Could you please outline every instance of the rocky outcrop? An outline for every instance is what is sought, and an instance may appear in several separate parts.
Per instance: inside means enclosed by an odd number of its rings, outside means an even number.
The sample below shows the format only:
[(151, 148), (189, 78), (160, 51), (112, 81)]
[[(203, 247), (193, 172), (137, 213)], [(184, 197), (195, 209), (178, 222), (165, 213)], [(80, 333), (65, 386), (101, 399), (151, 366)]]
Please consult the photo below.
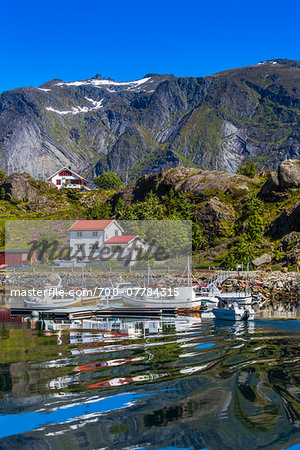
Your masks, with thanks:
[(300, 187), (300, 161), (298, 160), (285, 160), (279, 165), (278, 170), (278, 176), (279, 184), (280, 188), (285, 189), (297, 187)]
[(285, 210), (270, 226), (270, 232), (277, 237), (282, 237), (292, 232), (293, 231), (300, 232), (300, 199), (290, 207)]
[(300, 244), (300, 232), (298, 232), (294, 231), (284, 236), (281, 240), (282, 246), (285, 251), (288, 247), (289, 246), (297, 244)]
[(200, 228), (203, 232), (206, 238), (207, 242), (212, 243), (216, 237), (219, 237), (228, 235), (232, 229), (234, 224), (235, 214), (233, 209), (221, 202), (217, 197), (212, 197), (214, 198), (209, 199), (207, 203), (198, 210), (196, 216), (196, 220)]
[(287, 266), (291, 265), (292, 266), (300, 266), (300, 232), (295, 232), (295, 231), (288, 234), (281, 239), (281, 241), (282, 245), (281, 250), (285, 251), (285, 262)]
[(25, 173), (22, 174), (14, 173), (7, 178), (0, 186), (0, 190), (4, 189), (5, 193), (4, 199), (9, 201), (13, 200), (20, 201), (32, 201), (34, 202), (39, 200), (39, 192), (38, 188), (34, 187), (33, 183), (34, 181), (30, 175)]
[(270, 172), (268, 179), (260, 191), (258, 195), (262, 200), (269, 202), (275, 202), (284, 201), (288, 196), (288, 189), (300, 187), (300, 161), (296, 160), (286, 160), (281, 163), (276, 171)]
[(200, 201), (205, 201), (219, 193), (228, 193), (230, 194), (249, 191), (249, 187), (254, 185), (259, 181), (240, 175), (236, 175), (223, 171), (204, 171), (199, 169), (180, 167), (182, 166), (171, 169), (167, 169), (157, 174), (143, 176), (136, 181), (131, 183), (112, 199), (114, 205), (118, 198), (122, 198), (126, 204), (137, 201), (143, 201), (150, 190), (161, 198), (165, 195), (169, 193), (171, 189), (176, 193), (181, 192), (196, 197)]

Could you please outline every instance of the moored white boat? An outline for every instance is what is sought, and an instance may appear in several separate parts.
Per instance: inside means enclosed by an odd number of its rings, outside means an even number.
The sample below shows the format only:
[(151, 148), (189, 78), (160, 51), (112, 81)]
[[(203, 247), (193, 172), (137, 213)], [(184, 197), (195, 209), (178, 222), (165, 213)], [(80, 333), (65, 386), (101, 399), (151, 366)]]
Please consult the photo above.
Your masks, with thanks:
[(75, 297), (63, 298), (54, 298), (50, 297), (32, 298), (29, 297), (28, 299), (24, 299), (24, 302), (26, 306), (32, 308), (36, 308), (37, 310), (46, 309), (63, 308), (65, 307), (78, 306), (82, 304), (81, 300)]

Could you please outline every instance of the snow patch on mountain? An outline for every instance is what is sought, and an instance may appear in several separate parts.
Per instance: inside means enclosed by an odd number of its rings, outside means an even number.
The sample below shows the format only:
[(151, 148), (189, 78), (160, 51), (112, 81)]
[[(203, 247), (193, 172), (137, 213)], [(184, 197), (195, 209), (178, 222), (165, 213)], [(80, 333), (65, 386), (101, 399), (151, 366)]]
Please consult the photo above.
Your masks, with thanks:
[(132, 88), (137, 88), (143, 84), (150, 80), (151, 77), (147, 77), (149, 78), (145, 78), (138, 80), (127, 82), (119, 82), (111, 80), (109, 80), (101, 79), (103, 80), (93, 79), (83, 81), (67, 82), (56, 83), (55, 85), (58, 86), (92, 86), (100, 88), (104, 88), (107, 86), (112, 86), (127, 87), (127, 89)]
[(98, 109), (102, 107), (102, 105), (103, 99), (99, 100), (101, 101), (96, 101), (87, 97), (85, 97), (88, 101), (92, 102), (92, 103), (94, 106), (95, 107), (91, 109)]
[(72, 107), (72, 110), (60, 111), (55, 109), (51, 107), (46, 107), (46, 110), (53, 112), (57, 114), (64, 115), (70, 114), (75, 115), (80, 113), (84, 113), (92, 111), (99, 109), (103, 107), (102, 105), (103, 99), (99, 101), (95, 101), (89, 98), (85, 97), (88, 101), (92, 102), (94, 106), (92, 107), (88, 107), (84, 106), (84, 107), (79, 106), (75, 107)]

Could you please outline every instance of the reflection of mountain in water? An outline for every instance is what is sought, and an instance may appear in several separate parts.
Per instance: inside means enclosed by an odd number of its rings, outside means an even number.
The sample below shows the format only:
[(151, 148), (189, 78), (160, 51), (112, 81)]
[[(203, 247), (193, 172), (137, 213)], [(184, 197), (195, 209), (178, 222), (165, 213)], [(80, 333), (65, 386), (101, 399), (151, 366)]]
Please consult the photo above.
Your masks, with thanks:
[[(86, 348), (94, 349), (94, 353), (72, 353), (81, 347), (82, 342), (70, 344), (68, 331), (54, 331), (48, 337), (38, 330), (9, 330), (9, 335), (3, 334), (0, 344), (6, 363), (1, 367), (7, 387), (0, 401), (0, 414), (11, 414), (7, 416), (0, 415), (0, 429), (3, 437), (2, 448), (46, 448), (45, 438), (50, 449), (80, 447), (89, 449), (103, 447), (114, 449), (142, 447), (152, 449), (167, 447), (225, 449), (258, 448), (275, 449), (286, 448), (299, 441), (299, 326), (298, 322), (264, 322), (252, 324), (230, 324), (198, 321), (190, 331), (180, 332), (170, 325), (157, 334), (126, 338), (122, 336), (107, 337), (111, 342), (92, 340), (85, 343)], [(91, 385), (125, 377), (134, 381), (98, 388), (87, 388)], [(5, 433), (17, 433), (17, 436), (5, 437)], [(88, 332), (76, 329), (77, 336)], [(103, 335), (103, 329), (93, 333)], [(12, 391), (13, 397), (6, 397)], [(6, 352), (10, 348), (10, 358)]]

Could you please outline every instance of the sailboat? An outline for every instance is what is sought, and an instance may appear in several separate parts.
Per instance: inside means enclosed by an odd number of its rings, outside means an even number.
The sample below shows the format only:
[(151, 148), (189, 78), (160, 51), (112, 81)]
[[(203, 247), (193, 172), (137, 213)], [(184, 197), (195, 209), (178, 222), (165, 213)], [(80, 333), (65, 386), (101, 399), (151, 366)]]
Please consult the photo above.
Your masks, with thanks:
[[(218, 298), (214, 298), (210, 295), (200, 295), (192, 284), (191, 281), (191, 274), (189, 258), (188, 257), (187, 269), (187, 285), (165, 288), (155, 287), (151, 288), (150, 277), (150, 267), (148, 262), (148, 279), (147, 288), (141, 289), (135, 289), (129, 290), (122, 296), (123, 302), (126, 305), (134, 307), (144, 308), (184, 308), (191, 309), (195, 308), (199, 309), (203, 304), (204, 301), (211, 301), (215, 306), (218, 302)], [(132, 293), (136, 290), (136, 294)]]

